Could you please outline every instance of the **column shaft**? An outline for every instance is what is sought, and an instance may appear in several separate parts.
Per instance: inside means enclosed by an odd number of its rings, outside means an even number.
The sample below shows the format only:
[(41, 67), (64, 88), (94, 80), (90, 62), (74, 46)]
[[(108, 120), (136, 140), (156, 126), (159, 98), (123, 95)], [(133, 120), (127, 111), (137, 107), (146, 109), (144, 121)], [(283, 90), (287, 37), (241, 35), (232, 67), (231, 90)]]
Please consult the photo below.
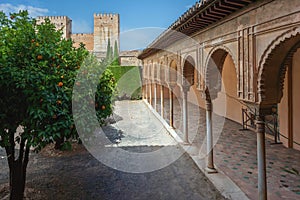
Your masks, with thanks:
[(187, 94), (187, 90), (183, 89), (183, 130), (185, 138), (185, 142), (188, 143), (189, 143), (188, 136), (188, 109)]
[(154, 108), (156, 111), (157, 106), (156, 108), (157, 104), (157, 85), (155, 82), (154, 87)]
[(149, 104), (152, 105), (152, 84), (150, 81), (149, 88)]
[(213, 146), (213, 138), (212, 121), (212, 104), (210, 99), (208, 100), (206, 100), (206, 114), (207, 138), (207, 164), (206, 171), (209, 173), (215, 173), (217, 172), (214, 166)]
[(173, 129), (174, 127), (174, 107), (173, 103), (174, 99), (174, 95), (171, 88), (169, 88), (169, 92), (170, 108), (170, 117), (169, 115), (170, 119), (170, 125)]
[(163, 119), (164, 115), (164, 88), (162, 84), (161, 87), (161, 95), (160, 93), (161, 103), (160, 101), (161, 105), (161, 116)]
[(266, 160), (265, 141), (265, 123), (263, 120), (259, 120), (256, 122), (257, 128), (257, 150), (258, 170), (258, 184), (259, 200), (266, 200), (267, 198), (267, 189), (266, 170)]

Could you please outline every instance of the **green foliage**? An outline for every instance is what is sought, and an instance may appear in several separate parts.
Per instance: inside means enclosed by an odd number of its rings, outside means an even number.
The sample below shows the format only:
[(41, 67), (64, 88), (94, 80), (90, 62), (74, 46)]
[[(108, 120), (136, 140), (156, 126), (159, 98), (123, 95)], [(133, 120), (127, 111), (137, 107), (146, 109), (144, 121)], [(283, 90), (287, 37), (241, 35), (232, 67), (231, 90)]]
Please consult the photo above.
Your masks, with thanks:
[(117, 89), (118, 97), (121, 98), (125, 96), (131, 99), (141, 99), (142, 96), (141, 91), (141, 77), (139, 67), (133, 66), (128, 66), (111, 65), (108, 69), (112, 72), (116, 80), (117, 84)]
[(118, 60), (119, 58), (119, 50), (117, 41), (115, 39), (114, 53), (114, 60)]
[[(89, 77), (93, 76), (100, 71), (104, 74), (95, 78), (96, 82), (95, 89), (91, 90), (94, 98), (90, 100), (90, 108), (96, 112), (97, 120), (101, 121), (112, 113), (112, 97), (114, 93), (115, 85), (113, 76), (109, 71), (105, 71), (98, 68), (99, 64), (95, 60), (97, 59), (89, 54), (82, 44), (78, 49), (74, 48), (71, 40), (62, 39), (62, 32), (56, 30), (54, 25), (47, 19), (41, 25), (37, 24), (35, 20), (28, 17), (28, 12), (24, 11), (14, 14), (7, 18), (4, 13), (0, 11), (0, 146), (6, 149), (10, 173), (11, 199), (22, 199), (25, 185), (26, 169), (29, 158), (29, 151), (30, 147), (34, 147), (36, 151), (40, 150), (47, 144), (56, 141), (62, 142), (61, 148), (66, 150), (71, 148), (70, 143), (64, 141), (77, 135), (74, 124), (72, 101), (74, 84), (79, 70), (83, 62), (93, 61), (89, 67), (91, 70), (86, 73), (83, 71), (84, 79), (89, 80)], [(24, 128), (24, 132), (15, 135), (17, 129), (20, 125)], [(17, 155), (15, 147), (17, 143), (19, 148)]]
[(106, 53), (106, 58), (105, 59), (107, 63), (110, 63), (112, 60), (112, 55), (111, 57), (112, 54), (110, 38), (109, 37), (108, 41)]
[[(4, 147), (12, 145), (9, 136), (15, 132), (16, 128), (20, 125), (24, 126), (25, 131), (20, 137), (26, 141), (27, 146), (35, 147), (37, 151), (47, 144), (63, 137), (67, 139), (76, 134), (72, 113), (72, 93), (75, 79), (81, 64), (88, 55), (88, 51), (81, 47), (77, 49), (72, 47), (72, 41), (63, 39), (61, 31), (56, 31), (54, 25), (47, 19), (41, 25), (37, 25), (34, 19), (30, 19), (25, 11), (13, 15), (10, 20), (0, 11), (0, 23), (1, 27), (0, 32), (0, 99), (0, 145)], [(105, 114), (97, 114), (100, 120), (112, 113), (111, 102), (106, 99), (111, 99), (114, 90), (114, 86), (109, 85), (110, 90), (101, 93), (106, 87), (108, 77), (112, 79), (110, 72), (105, 72), (103, 78), (100, 82), (97, 93), (99, 97), (98, 102), (99, 105), (106, 105)]]
[(87, 127), (87, 123), (84, 121), (92, 121), (94, 116), (94, 115), (90, 113), (95, 113), (97, 117), (98, 122), (103, 123), (103, 119), (107, 118), (111, 114), (113, 110), (112, 103), (114, 98), (116, 83), (115, 79), (113, 75), (110, 70), (106, 68), (106, 61), (100, 63), (93, 55), (89, 55), (82, 64), (82, 66), (78, 74), (75, 85), (73, 96), (73, 113), (75, 118), (77, 122), (77, 127), (81, 127), (81, 132), (90, 132), (91, 127)]

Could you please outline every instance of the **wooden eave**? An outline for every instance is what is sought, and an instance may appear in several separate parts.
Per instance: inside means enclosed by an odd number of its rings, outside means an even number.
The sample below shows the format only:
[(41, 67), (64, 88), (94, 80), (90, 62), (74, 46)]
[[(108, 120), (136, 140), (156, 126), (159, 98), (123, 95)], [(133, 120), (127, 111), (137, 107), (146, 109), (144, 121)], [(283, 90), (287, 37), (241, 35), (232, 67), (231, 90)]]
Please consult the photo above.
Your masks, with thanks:
[(145, 49), (142, 52), (138, 57), (139, 59), (143, 59), (165, 48), (186, 36), (190, 36), (202, 29), (203, 29), (217, 22), (239, 10), (240, 10), (257, 0), (201, 0), (203, 1), (196, 2), (196, 4), (188, 10), (182, 15), (166, 30), (157, 38)]

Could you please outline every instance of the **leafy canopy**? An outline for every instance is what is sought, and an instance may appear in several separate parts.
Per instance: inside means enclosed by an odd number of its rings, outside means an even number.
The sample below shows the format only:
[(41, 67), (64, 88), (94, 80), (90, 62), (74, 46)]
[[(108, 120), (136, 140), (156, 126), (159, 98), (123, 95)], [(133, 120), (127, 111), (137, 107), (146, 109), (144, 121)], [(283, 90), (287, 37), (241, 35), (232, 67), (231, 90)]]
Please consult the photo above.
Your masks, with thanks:
[[(20, 124), (24, 127), (24, 131), (17, 139), (18, 143), (21, 139), (26, 141), (26, 145), (34, 147), (38, 151), (47, 144), (54, 141), (59, 138), (69, 138), (76, 135), (72, 113), (72, 92), (76, 77), (81, 64), (88, 55), (88, 51), (82, 46), (78, 48), (74, 48), (71, 40), (63, 39), (61, 30), (56, 30), (54, 25), (47, 18), (43, 23), (39, 24), (35, 20), (28, 17), (27, 11), (22, 11), (7, 18), (3, 12), (0, 12), (0, 119), (0, 146), (6, 147), (15, 145), (12, 136)], [(96, 100), (102, 102), (95, 102), (98, 108), (100, 104), (102, 108), (97, 110), (97, 115), (100, 120), (110, 115), (112, 111), (111, 104), (111, 98), (115, 85), (111, 73), (107, 71), (101, 76), (99, 81), (102, 85), (98, 87)], [(101, 92), (105, 90), (105, 94)]]

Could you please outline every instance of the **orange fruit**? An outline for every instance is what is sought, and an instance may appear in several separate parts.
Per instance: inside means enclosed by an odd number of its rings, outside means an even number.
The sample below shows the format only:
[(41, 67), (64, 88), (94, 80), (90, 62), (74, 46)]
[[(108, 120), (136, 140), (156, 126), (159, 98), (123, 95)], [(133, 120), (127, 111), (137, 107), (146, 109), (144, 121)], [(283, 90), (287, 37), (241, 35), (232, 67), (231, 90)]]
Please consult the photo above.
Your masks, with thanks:
[(62, 79), (65, 77), (62, 75), (61, 78)]
[(57, 104), (60, 105), (62, 104), (62, 101), (61, 100), (57, 100)]
[(43, 58), (43, 56), (42, 55), (38, 55), (37, 58), (38, 60), (42, 60)]
[(63, 85), (63, 82), (59, 82), (58, 85), (60, 87), (64, 86)]
[(107, 109), (106, 108), (105, 105), (102, 105), (101, 108), (103, 110)]
[(35, 45), (36, 45), (37, 48), (39, 45), (38, 41)]

